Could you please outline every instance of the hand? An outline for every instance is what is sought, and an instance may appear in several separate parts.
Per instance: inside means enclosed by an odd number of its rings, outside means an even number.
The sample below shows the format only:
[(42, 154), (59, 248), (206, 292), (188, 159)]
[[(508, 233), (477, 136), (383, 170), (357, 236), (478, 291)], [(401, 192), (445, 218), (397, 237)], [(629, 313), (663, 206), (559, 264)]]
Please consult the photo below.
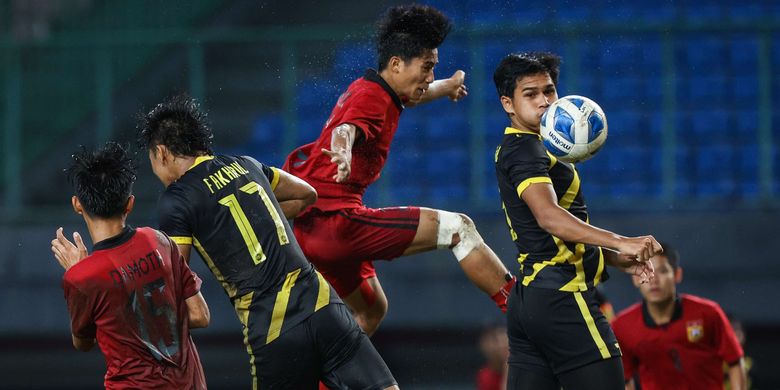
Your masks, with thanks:
[(634, 258), (619, 253), (615, 255), (614, 260), (611, 265), (630, 275), (638, 277), (641, 284), (648, 283), (654, 279), (654, 267), (652, 262), (648, 260), (644, 261), (639, 261)]
[(332, 177), (339, 183), (345, 182), (349, 178), (351, 171), (351, 155), (346, 152), (346, 150), (342, 150), (336, 149), (332, 151), (322, 148), (322, 152), (331, 158), (331, 162), (337, 164), (337, 173)]
[(467, 86), (465, 84), (465, 72), (461, 70), (457, 70), (450, 78), (451, 85), (449, 91), (447, 95), (449, 99), (455, 102), (467, 96), (468, 92)]
[(63, 234), (63, 228), (61, 227), (56, 230), (56, 238), (51, 241), (51, 250), (60, 264), (66, 271), (71, 267), (80, 261), (88, 255), (87, 250), (79, 233), (74, 231), (73, 236), (75, 244), (68, 240)]
[(655, 238), (651, 236), (642, 236), (638, 237), (623, 237), (616, 248), (621, 254), (640, 262), (645, 262), (656, 255), (660, 254), (663, 251), (661, 246)]

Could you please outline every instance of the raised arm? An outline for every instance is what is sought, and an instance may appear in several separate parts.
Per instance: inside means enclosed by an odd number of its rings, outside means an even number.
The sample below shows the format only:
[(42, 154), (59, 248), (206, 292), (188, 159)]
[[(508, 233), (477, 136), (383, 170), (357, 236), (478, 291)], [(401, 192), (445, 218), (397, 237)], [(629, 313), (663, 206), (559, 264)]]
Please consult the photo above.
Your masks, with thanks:
[(556, 195), (551, 184), (547, 183), (534, 183), (527, 187), (521, 194), (522, 198), (529, 207), (540, 227), (551, 234), (565, 241), (581, 243), (613, 249), (634, 260), (645, 262), (662, 251), (660, 244), (651, 236), (627, 237), (590, 225), (577, 218), (558, 205)]
[(335, 127), (332, 133), (330, 150), (322, 148), (322, 152), (331, 158), (331, 162), (337, 164), (338, 168), (337, 173), (332, 177), (339, 183), (346, 181), (349, 177), (351, 172), (351, 166), (352, 150), (356, 137), (356, 127), (351, 124), (345, 123)]
[(282, 170), (278, 170), (279, 180), (274, 190), (274, 194), (286, 218), (290, 219), (295, 217), (317, 200), (317, 192), (313, 187), (303, 180)]
[(405, 107), (412, 107), (416, 105), (424, 104), (446, 96), (451, 100), (455, 102), (467, 96), (468, 92), (467, 86), (465, 84), (465, 72), (461, 70), (458, 70), (449, 78), (437, 80), (430, 84), (428, 88), (422, 96), (417, 100), (411, 100), (405, 103)]

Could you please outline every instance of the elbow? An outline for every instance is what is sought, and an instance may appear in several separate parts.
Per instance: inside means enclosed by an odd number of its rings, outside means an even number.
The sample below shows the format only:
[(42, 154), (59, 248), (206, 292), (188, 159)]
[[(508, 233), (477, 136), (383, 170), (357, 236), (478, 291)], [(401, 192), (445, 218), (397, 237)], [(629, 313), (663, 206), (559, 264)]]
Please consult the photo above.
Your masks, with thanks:
[(316, 202), (318, 198), (318, 194), (314, 188), (310, 186), (303, 200), (304, 207), (302, 208), (304, 209), (312, 205)]
[(189, 326), (191, 329), (200, 328), (205, 328), (209, 326), (210, 322), (210, 313), (208, 307), (204, 307), (196, 313), (190, 313), (189, 322)]
[(73, 340), (73, 345), (75, 349), (81, 352), (89, 352), (93, 348), (95, 343), (94, 340), (90, 340), (78, 339), (74, 337)]

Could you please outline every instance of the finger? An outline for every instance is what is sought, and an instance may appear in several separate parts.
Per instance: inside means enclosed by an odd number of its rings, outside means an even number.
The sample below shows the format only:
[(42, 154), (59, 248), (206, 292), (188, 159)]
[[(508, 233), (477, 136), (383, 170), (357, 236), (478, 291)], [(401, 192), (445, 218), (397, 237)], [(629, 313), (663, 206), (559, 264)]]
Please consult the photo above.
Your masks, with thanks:
[(332, 157), (337, 154), (336, 153), (324, 148), (322, 148), (321, 151), (325, 154), (330, 157)]
[(82, 238), (78, 232), (74, 232), (73, 235), (74, 241), (77, 248), (81, 251), (86, 251), (86, 247), (84, 243)]
[(453, 75), (453, 77), (452, 78), (457, 80), (460, 82), (462, 82), (465, 78), (465, 72), (462, 70), (457, 70)]
[(61, 243), (63, 243), (68, 242), (63, 233), (63, 228), (61, 227), (56, 230), (56, 234), (57, 240)]

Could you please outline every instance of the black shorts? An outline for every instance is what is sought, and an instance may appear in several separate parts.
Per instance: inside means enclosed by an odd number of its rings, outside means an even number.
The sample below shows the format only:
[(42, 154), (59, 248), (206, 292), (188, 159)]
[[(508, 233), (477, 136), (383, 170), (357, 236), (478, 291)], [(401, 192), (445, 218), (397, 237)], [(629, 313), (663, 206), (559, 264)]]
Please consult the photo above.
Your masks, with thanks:
[(317, 389), (320, 381), (332, 389), (382, 389), (397, 384), (385, 363), (363, 331), (358, 326), (347, 307), (343, 304), (331, 303), (313, 314), (306, 320), (281, 334), (277, 340), (252, 351), (258, 389)]
[(557, 375), (599, 361), (621, 356), (620, 349), (616, 338), (607, 320), (600, 310), (595, 295), (595, 290), (580, 292), (566, 292), (550, 289), (527, 287), (517, 282), (508, 299), (508, 332), (510, 349), (509, 366), (526, 370)]

